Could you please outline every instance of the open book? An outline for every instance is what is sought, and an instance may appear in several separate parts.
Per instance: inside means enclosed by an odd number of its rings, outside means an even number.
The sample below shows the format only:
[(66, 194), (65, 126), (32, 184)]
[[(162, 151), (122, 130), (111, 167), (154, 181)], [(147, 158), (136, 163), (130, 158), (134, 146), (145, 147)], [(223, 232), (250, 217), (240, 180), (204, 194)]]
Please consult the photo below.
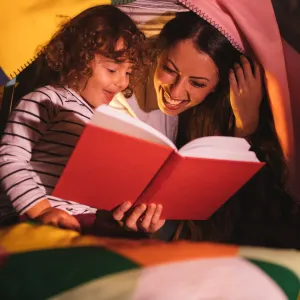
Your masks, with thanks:
[(87, 124), (53, 193), (54, 196), (84, 204), (101, 209), (110, 210), (125, 201), (130, 201), (135, 204), (143, 203), (147, 204), (154, 203), (163, 205), (163, 217), (168, 219), (195, 220), (207, 219), (251, 178), (263, 165), (256, 157), (254, 152), (249, 151), (250, 146), (245, 139), (230, 137), (207, 137), (196, 139), (187, 144), (179, 150), (168, 138), (158, 131), (139, 120), (105, 105), (101, 105), (96, 111), (90, 123)]

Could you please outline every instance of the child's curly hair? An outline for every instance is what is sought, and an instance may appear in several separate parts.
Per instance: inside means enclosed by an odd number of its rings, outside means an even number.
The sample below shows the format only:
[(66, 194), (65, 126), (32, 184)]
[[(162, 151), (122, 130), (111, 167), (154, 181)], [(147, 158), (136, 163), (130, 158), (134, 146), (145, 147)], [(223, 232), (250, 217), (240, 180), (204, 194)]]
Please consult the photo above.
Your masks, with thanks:
[[(88, 79), (92, 74), (92, 70), (88, 65), (94, 58), (96, 54), (100, 54), (117, 61), (132, 61), (135, 65), (142, 61), (144, 35), (137, 27), (130, 17), (117, 8), (111, 5), (100, 5), (87, 9), (63, 25), (51, 40), (45, 48), (42, 55), (43, 65), (49, 69), (47, 75), (43, 74), (47, 79), (48, 84), (57, 85), (65, 85), (78, 91), (80, 81), (84, 78)], [(119, 41), (124, 42), (124, 47), (120, 50), (116, 51), (116, 46)]]

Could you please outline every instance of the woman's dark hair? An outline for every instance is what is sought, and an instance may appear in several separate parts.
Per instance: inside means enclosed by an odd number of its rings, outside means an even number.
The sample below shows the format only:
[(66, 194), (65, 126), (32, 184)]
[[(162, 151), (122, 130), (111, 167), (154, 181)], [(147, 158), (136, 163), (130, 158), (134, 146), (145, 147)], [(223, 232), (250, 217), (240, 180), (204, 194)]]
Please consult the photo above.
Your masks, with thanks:
[[(100, 54), (117, 61), (129, 60), (138, 65), (142, 58), (143, 52), (143, 43), (145, 36), (137, 27), (130, 17), (114, 6), (110, 5), (99, 5), (86, 10), (64, 24), (58, 32), (53, 37), (33, 64), (29, 68), (35, 77), (30, 85), (26, 84), (28, 87), (21, 91), (21, 95), (40, 86), (50, 84), (56, 86), (66, 85), (75, 90), (79, 91), (79, 82), (84, 78), (88, 79), (92, 75), (92, 71), (88, 64), (94, 59), (95, 54)], [(123, 41), (124, 47), (117, 51), (116, 46), (119, 41)], [(23, 83), (27, 81), (26, 78)]]
[[(283, 224), (290, 224), (291, 218), (291, 212), (294, 207), (294, 200), (284, 191), (287, 179), (287, 168), (283, 153), (274, 126), (274, 122), (266, 94), (262, 100), (260, 111), (260, 119), (258, 127), (255, 133), (247, 138), (256, 154), (260, 160), (266, 162), (266, 166), (255, 176), (235, 195), (208, 220), (195, 222), (198, 230), (198, 239), (202, 239), (227, 242), (276, 246), (282, 245), (280, 238), (287, 238), (272, 230), (276, 230)], [(196, 49), (209, 55), (219, 70), (219, 82), (215, 90), (200, 104), (186, 111), (179, 116), (179, 126), (177, 140), (177, 146), (179, 147), (196, 138), (215, 135), (234, 136), (235, 119), (230, 102), (229, 94), (230, 90), (229, 81), (229, 72), (235, 63), (239, 63), (241, 54), (220, 31), (192, 12), (184, 12), (179, 14), (165, 25), (158, 38), (157, 43), (159, 51), (169, 48), (184, 40), (192, 39)]]
[[(190, 136), (188, 140), (202, 136), (215, 135), (222, 135), (229, 136), (234, 134), (234, 117), (231, 108), (229, 98), (229, 70), (233, 67), (234, 63), (240, 61), (241, 53), (232, 46), (228, 39), (215, 28), (197, 15), (191, 12), (178, 13), (176, 17), (167, 23), (160, 33), (157, 44), (159, 49), (165, 49), (173, 46), (177, 43), (184, 40), (192, 39), (196, 49), (208, 55), (214, 62), (218, 69), (219, 82), (216, 88), (203, 102), (187, 112), (192, 123), (188, 132)], [(184, 144), (186, 141), (182, 141)]]

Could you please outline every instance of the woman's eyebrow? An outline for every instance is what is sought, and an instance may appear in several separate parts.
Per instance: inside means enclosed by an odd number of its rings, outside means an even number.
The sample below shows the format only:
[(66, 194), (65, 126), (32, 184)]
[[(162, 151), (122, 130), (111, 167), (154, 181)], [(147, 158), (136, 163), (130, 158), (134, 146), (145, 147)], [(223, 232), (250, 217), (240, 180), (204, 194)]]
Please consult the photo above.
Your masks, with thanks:
[[(170, 62), (177, 72), (180, 72), (178, 68), (173, 61), (169, 58), (166, 59)], [(202, 79), (208, 81), (209, 81), (209, 79), (205, 77), (195, 76), (189, 76), (190, 78), (197, 79)]]
[(193, 76), (188, 76), (191, 78), (196, 79), (200, 79), (204, 80), (209, 81), (209, 79), (205, 77)]
[(179, 71), (179, 70), (173, 61), (169, 58), (166, 59), (173, 65), (173, 66), (178, 73)]

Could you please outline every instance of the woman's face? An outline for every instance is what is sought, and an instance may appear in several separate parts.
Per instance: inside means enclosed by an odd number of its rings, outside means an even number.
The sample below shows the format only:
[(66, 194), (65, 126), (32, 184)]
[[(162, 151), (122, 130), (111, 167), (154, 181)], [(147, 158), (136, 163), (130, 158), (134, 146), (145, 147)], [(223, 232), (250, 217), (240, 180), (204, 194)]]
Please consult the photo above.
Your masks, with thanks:
[(177, 115), (188, 109), (201, 103), (215, 88), (218, 83), (218, 70), (215, 64), (208, 55), (198, 50), (194, 47), (193, 41), (189, 39), (190, 40), (181, 41), (171, 48), (164, 50), (158, 59), (158, 63), (154, 77), (154, 83), (156, 91), (158, 104), (161, 111), (168, 115)]

